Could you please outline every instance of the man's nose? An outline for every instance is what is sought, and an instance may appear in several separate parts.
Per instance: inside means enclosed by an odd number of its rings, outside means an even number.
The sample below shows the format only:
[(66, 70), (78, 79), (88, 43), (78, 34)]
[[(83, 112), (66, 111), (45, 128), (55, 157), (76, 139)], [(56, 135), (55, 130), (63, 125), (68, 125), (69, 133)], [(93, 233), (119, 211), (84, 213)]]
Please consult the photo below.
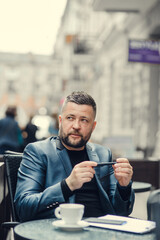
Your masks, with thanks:
[(73, 124), (73, 128), (78, 129), (80, 128), (80, 124), (79, 120), (75, 120)]

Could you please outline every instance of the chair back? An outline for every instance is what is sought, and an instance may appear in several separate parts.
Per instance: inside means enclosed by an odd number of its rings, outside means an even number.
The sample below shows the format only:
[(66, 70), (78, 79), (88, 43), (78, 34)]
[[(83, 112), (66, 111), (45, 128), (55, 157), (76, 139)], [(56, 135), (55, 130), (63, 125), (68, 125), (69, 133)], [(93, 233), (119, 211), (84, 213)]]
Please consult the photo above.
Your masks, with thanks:
[(160, 238), (160, 189), (156, 189), (158, 190), (153, 190), (150, 194), (147, 201), (147, 208), (148, 220), (155, 221), (156, 223), (156, 231), (155, 229), (156, 236), (156, 240), (159, 240)]
[(157, 217), (157, 213), (160, 221), (160, 189), (157, 190), (153, 190), (150, 194), (147, 200), (147, 208), (148, 220), (152, 220), (155, 221)]
[(4, 154), (3, 158), (4, 158), (6, 172), (6, 176), (8, 188), (9, 195), (11, 207), (12, 220), (14, 221), (18, 221), (18, 218), (15, 211), (14, 204), (14, 198), (16, 190), (17, 178), (18, 169), (20, 165), (22, 158), (22, 154), (19, 154), (13, 153), (11, 154)]

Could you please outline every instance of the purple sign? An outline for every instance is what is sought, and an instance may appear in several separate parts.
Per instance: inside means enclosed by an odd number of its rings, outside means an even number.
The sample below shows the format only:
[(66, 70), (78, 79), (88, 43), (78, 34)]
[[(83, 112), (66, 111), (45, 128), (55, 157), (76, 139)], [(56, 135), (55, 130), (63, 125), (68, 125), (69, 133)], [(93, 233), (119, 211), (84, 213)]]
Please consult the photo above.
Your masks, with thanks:
[(148, 40), (129, 40), (129, 48), (128, 61), (135, 62), (140, 62), (156, 64), (160, 64), (160, 41)]

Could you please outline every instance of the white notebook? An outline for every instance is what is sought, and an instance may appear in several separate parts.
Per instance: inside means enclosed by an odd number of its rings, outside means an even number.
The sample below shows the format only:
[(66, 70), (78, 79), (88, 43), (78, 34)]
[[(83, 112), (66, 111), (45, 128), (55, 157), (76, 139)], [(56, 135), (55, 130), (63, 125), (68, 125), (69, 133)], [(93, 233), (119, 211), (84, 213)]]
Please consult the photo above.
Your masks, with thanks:
[(116, 220), (120, 220), (125, 221), (125, 223), (120, 225), (110, 224), (99, 223), (95, 223), (89, 222), (90, 226), (93, 226), (103, 228), (116, 230), (128, 232), (137, 233), (141, 234), (144, 233), (149, 232), (154, 229), (155, 229), (156, 225), (156, 223), (152, 221), (142, 220), (134, 218), (126, 217), (117, 216), (113, 215), (107, 215), (99, 218), (101, 219)]

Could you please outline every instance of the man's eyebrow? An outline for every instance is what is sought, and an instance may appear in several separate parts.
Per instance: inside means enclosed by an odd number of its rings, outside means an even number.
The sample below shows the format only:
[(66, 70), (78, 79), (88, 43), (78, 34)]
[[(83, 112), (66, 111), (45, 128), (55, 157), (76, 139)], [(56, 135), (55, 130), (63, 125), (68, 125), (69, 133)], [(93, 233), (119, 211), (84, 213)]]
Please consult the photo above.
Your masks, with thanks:
[(69, 113), (65, 116), (76, 116), (73, 114)]
[(90, 117), (86, 116), (81, 116), (81, 118), (87, 118), (88, 119)]
[[(76, 117), (76, 115), (69, 113), (65, 116), (69, 116)], [(80, 116), (80, 118), (90, 119), (89, 118), (91, 117), (87, 116)]]
[(75, 117), (75, 115), (70, 113), (69, 112), (66, 116), (65, 114), (65, 117)]
[(90, 116), (80, 116), (81, 120), (82, 119), (90, 120)]

